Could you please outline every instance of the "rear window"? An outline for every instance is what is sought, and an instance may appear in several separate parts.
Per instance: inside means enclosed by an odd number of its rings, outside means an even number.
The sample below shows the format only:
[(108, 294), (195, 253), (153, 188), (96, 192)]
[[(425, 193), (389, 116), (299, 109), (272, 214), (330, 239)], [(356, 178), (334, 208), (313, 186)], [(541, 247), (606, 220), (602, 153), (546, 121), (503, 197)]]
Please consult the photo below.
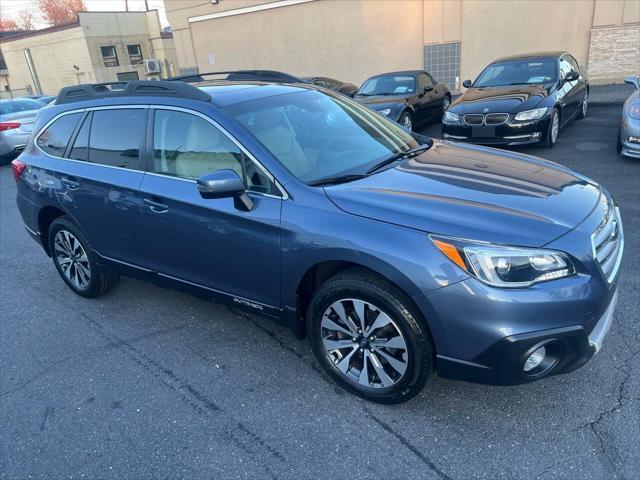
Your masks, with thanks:
[(61, 157), (63, 156), (72, 134), (82, 114), (80, 113), (73, 113), (61, 117), (56, 120), (39, 135), (36, 142), (39, 147), (46, 153), (53, 156)]
[(4, 115), (26, 111), (33, 110), (38, 110), (44, 107), (44, 103), (38, 101), (33, 99), (23, 98), (21, 99), (17, 99), (5, 101), (0, 101), (0, 115)]

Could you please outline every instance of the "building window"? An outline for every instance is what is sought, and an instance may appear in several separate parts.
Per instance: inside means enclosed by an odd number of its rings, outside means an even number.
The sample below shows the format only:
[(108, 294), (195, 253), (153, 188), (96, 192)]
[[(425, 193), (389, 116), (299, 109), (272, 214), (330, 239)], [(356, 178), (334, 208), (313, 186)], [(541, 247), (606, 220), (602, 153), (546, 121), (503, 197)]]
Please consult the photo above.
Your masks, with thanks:
[(430, 73), (435, 80), (446, 83), (452, 91), (459, 91), (461, 82), (460, 78), (461, 42), (453, 42), (444, 44), (424, 45), (424, 60), (425, 70)]
[(102, 56), (104, 61), (105, 67), (115, 67), (119, 66), (119, 64), (116, 50), (114, 46), (102, 46), (101, 49)]
[(135, 65), (141, 62), (143, 58), (140, 46), (139, 44), (134, 44), (136, 45), (127, 45), (127, 49), (131, 65)]

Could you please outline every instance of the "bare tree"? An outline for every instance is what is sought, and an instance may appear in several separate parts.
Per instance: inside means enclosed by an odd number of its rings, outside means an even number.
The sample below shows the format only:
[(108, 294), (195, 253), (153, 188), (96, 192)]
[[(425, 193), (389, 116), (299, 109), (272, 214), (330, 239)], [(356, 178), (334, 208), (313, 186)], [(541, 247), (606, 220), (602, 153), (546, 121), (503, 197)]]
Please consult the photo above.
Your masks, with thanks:
[(83, 0), (39, 0), (39, 8), (44, 22), (54, 26), (77, 22), (77, 12), (86, 10)]
[(17, 24), (20, 29), (27, 30), (35, 30), (36, 15), (34, 11), (30, 10), (24, 10), (19, 13), (17, 19)]

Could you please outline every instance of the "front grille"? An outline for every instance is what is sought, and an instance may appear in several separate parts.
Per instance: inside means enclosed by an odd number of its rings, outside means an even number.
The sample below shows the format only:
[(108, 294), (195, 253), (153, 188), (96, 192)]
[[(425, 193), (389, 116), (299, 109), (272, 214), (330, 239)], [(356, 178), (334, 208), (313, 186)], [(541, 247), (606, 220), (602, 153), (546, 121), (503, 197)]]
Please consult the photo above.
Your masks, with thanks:
[(504, 123), (507, 119), (508, 119), (509, 115), (508, 113), (490, 113), (485, 116), (485, 120), (484, 120), (486, 125), (495, 125)]
[(465, 124), (466, 123), (470, 125), (482, 125), (484, 116), (481, 114), (466, 114), (464, 117)]
[(464, 114), (464, 122), (469, 125), (498, 125), (503, 123), (507, 121), (509, 114), (507, 113), (490, 113), (485, 115), (481, 114)]
[(591, 236), (593, 253), (594, 257), (600, 266), (604, 275), (609, 283), (613, 282), (619, 269), (624, 247), (624, 241), (623, 230), (619, 210), (609, 201), (609, 209), (603, 221)]

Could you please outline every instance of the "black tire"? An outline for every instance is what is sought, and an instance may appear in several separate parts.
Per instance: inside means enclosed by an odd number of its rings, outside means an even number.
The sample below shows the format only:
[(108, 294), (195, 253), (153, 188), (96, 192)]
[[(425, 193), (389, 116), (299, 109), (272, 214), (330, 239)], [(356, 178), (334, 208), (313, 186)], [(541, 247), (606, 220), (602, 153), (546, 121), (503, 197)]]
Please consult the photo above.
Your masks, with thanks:
[[(401, 403), (408, 400), (421, 391), (434, 367), (434, 349), (430, 333), (419, 313), (406, 296), (390, 283), (365, 271), (357, 269), (350, 269), (331, 278), (321, 285), (313, 296), (307, 314), (309, 340), (316, 358), (326, 372), (335, 382), (348, 391), (371, 401), (387, 404)], [(356, 352), (352, 354), (355, 362), (367, 362), (373, 369), (367, 371), (367, 386), (361, 385), (353, 375), (356, 371), (361, 377), (364, 368), (350, 367), (349, 374), (340, 372), (336, 362), (325, 347), (323, 337), (323, 316), (333, 304), (346, 299), (358, 299), (377, 307), (393, 321), (389, 326), (399, 332), (405, 343), (406, 358), (401, 352), (401, 360), (406, 359), (406, 369), (392, 386), (380, 386), (383, 382), (374, 367), (372, 357), (376, 355), (378, 366), (383, 363), (390, 372), (394, 373), (390, 363), (386, 362), (375, 346), (364, 347), (346, 336), (346, 342), (353, 342)], [(369, 312), (369, 326), (378, 317)], [(386, 349), (386, 353), (399, 351)], [(378, 329), (371, 332), (381, 332), (385, 329)], [(342, 359), (349, 356), (347, 352)], [(369, 360), (364, 360), (368, 354)]]
[[(54, 220), (49, 229), (48, 243), (54, 265), (63, 280), (72, 291), (81, 296), (88, 298), (94, 298), (106, 293), (116, 285), (119, 279), (117, 275), (105, 273), (97, 263), (96, 256), (91, 249), (86, 239), (77, 227), (64, 216)], [(77, 257), (70, 262), (63, 262), (69, 257), (60, 249), (72, 245), (67, 240), (73, 238), (73, 246), (77, 240), (81, 248), (67, 248), (66, 252), (72, 250)], [(57, 234), (62, 241), (60, 246), (56, 245)], [(86, 255), (86, 260), (81, 260), (82, 252)], [(61, 263), (68, 265), (66, 270)], [(70, 272), (68, 276), (66, 272)]]
[(558, 125), (558, 134), (559, 136), (560, 121), (560, 117), (558, 109), (554, 108), (551, 116), (545, 137), (544, 141), (542, 143), (543, 146), (549, 148), (553, 148), (557, 141), (557, 135), (554, 141), (552, 131), (554, 120), (557, 117)]
[(622, 153), (623, 146), (622, 143), (621, 135), (622, 135), (621, 131), (621, 127), (619, 127), (617, 135), (617, 152), (619, 156), (623, 156)]
[(407, 128), (411, 131), (413, 131), (414, 124), (413, 123), (413, 118), (411, 112), (407, 111), (404, 111), (401, 115), (398, 120), (398, 123)]

